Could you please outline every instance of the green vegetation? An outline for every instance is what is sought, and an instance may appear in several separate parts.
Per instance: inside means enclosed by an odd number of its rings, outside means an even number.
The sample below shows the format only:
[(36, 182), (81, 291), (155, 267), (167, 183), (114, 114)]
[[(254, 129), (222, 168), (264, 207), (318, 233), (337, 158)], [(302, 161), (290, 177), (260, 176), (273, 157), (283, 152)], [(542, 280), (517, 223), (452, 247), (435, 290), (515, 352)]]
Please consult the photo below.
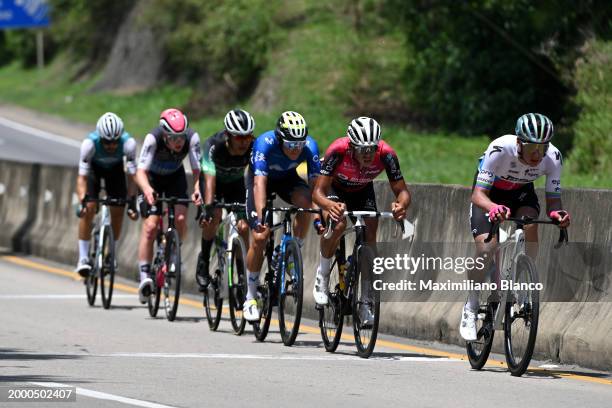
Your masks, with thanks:
[[(0, 68), (0, 102), (18, 104), (93, 125), (100, 114), (110, 109), (123, 116), (127, 129), (139, 138), (155, 125), (160, 110), (171, 105), (186, 109), (194, 126), (204, 138), (221, 128), (223, 113), (238, 104), (254, 114), (258, 131), (271, 129), (280, 111), (291, 109), (303, 113), (322, 151), (334, 139), (344, 134), (351, 117), (365, 114), (377, 118), (383, 126), (383, 136), (398, 152), (407, 181), (470, 185), (478, 158), (491, 137), (511, 132), (517, 115), (541, 105), (539, 97), (561, 105), (559, 113), (571, 105), (581, 108), (554, 124), (562, 131), (556, 145), (567, 135), (577, 135), (573, 152), (568, 143), (561, 146), (565, 159), (564, 186), (612, 188), (611, 168), (610, 59), (612, 49), (606, 40), (592, 40), (580, 49), (561, 41), (574, 31), (572, 24), (584, 16), (584, 8), (574, 10), (574, 14), (554, 27), (549, 27), (560, 9), (537, 10), (547, 16), (539, 21), (511, 17), (522, 7), (531, 7), (523, 0), (506, 1), (499, 9), (497, 0), (482, 2), (363, 0), (339, 0), (332, 4), (311, 0), (282, 1), (187, 1), (153, 0), (147, 3), (146, 21), (152, 21), (165, 54), (164, 74), (175, 82), (160, 79), (160, 86), (138, 93), (92, 91), (118, 28), (104, 28), (105, 24), (95, 24), (95, 31), (82, 30), (94, 21), (104, 21), (104, 5), (109, 1), (53, 0), (70, 11), (57, 18), (49, 35), (52, 50), (59, 51), (45, 70), (23, 69), (31, 61), (33, 33), (13, 31), (0, 37), (0, 52), (9, 62)], [(541, 81), (542, 68), (516, 61), (520, 52), (495, 45), (500, 52), (485, 53), (492, 34), (469, 19), (469, 12), (483, 13), (488, 18), (509, 20), (508, 30), (524, 30), (526, 24), (536, 27), (527, 39), (518, 38), (569, 86), (577, 88), (577, 95), (563, 94), (564, 100), (551, 99), (550, 77)], [(214, 101), (212, 110), (194, 108), (193, 98), (208, 98), (206, 84), (233, 83), (235, 93), (230, 98)], [(542, 86), (547, 90), (518, 96), (517, 75), (527, 77), (531, 88)], [(115, 10), (119, 21), (125, 18), (136, 0), (123, 0)], [(430, 30), (440, 12), (442, 7), (446, 31)], [(542, 44), (551, 32), (558, 34), (560, 43)], [(454, 3), (470, 5), (471, 10), (454, 10)], [(472, 40), (480, 49), (466, 51)], [(20, 55), (18, 44), (29, 44)], [(99, 44), (95, 51), (83, 44)], [(573, 55), (585, 54), (574, 64)], [(590, 10), (591, 2), (580, 4)], [(96, 36), (106, 36), (100, 43)], [(416, 9), (423, 13), (410, 15)]]

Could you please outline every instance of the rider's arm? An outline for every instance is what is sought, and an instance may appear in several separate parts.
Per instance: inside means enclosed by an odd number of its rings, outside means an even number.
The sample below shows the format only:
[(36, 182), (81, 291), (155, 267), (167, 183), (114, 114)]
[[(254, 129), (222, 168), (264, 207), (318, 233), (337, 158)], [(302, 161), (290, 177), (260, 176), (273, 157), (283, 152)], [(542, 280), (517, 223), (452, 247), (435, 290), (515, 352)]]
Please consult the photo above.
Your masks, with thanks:
[(216, 167), (214, 161), (215, 145), (213, 142), (213, 137), (211, 137), (205, 141), (202, 151), (201, 170), (204, 175), (204, 204), (210, 204), (214, 201), (216, 186)]
[(407, 186), (404, 179), (394, 181), (390, 181), (390, 185), (392, 190), (396, 197), (396, 202), (405, 210), (408, 208), (411, 202), (411, 197), (410, 193), (407, 188)]
[(473, 190), (471, 198), (471, 202), (476, 206), (482, 209), (486, 212), (488, 212), (496, 205), (489, 199), (490, 190), (476, 185)]
[(80, 151), (79, 168), (77, 179), (76, 192), (80, 202), (85, 196), (87, 192), (87, 180), (91, 167), (91, 161), (95, 153), (95, 147), (93, 141), (89, 139), (85, 139), (82, 143)]
[(150, 192), (152, 189), (148, 179), (148, 173), (154, 158), (157, 146), (155, 137), (151, 134), (147, 134), (144, 140), (139, 159), (135, 179), (138, 186), (144, 193)]
[(396, 201), (405, 211), (411, 203), (411, 197), (400, 169), (399, 160), (394, 150), (386, 142), (381, 142), (383, 150), (381, 152), (382, 158), (387, 176), (392, 190), (396, 198)]
[(497, 164), (502, 158), (505, 153), (502, 147), (495, 145), (495, 141), (490, 143), (479, 164), (475, 182), (471, 198), (472, 203), (487, 213), (495, 207), (496, 203), (492, 202), (489, 196), (494, 183)]
[(316, 180), (313, 191), (313, 202), (318, 206), (323, 209), (328, 211), (330, 207), (336, 203), (333, 201), (328, 199), (327, 196), (330, 192), (333, 179), (331, 176), (321, 175)]
[(266, 205), (266, 194), (267, 180), (267, 176), (263, 176), (255, 175), (254, 178), (254, 196), (255, 210), (256, 208), (258, 218), (260, 219), (262, 223), (264, 222), (263, 218), (263, 210)]
[(196, 132), (194, 132), (191, 137), (189, 143), (190, 143), (189, 156), (190, 165), (192, 170), (193, 177), (194, 183), (194, 192), (198, 192), (198, 195), (200, 190), (199, 186), (200, 174), (200, 165), (201, 155), (199, 134)]
[(562, 160), (561, 154), (555, 147), (551, 145), (547, 154), (544, 158), (546, 167), (545, 170), (546, 174), (545, 195), (546, 196), (547, 214), (551, 214), (549, 212), (563, 209), (561, 199), (561, 182)]
[(137, 168), (136, 161), (136, 151), (137, 147), (135, 139), (131, 137), (127, 139), (124, 145), (124, 154), (126, 159), (127, 177), (128, 184), (127, 182), (128, 197), (134, 197), (137, 193), (137, 188), (136, 181), (135, 177)]

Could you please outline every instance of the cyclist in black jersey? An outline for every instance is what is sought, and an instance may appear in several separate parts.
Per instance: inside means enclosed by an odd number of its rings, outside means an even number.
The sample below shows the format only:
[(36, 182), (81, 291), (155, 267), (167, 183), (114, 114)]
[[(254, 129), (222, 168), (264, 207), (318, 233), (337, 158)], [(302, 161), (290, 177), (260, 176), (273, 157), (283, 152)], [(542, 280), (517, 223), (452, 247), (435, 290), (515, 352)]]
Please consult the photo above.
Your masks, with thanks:
[[(225, 203), (245, 202), (246, 194), (244, 180), (244, 171), (249, 161), (252, 149), (255, 121), (249, 113), (240, 109), (234, 109), (227, 113), (224, 121), (225, 129), (218, 132), (204, 142), (201, 166), (203, 179), (200, 183), (204, 205), (223, 200)], [(214, 237), (221, 219), (221, 209), (216, 209), (210, 214), (205, 214), (201, 221), (202, 230), (201, 251), (198, 257), (198, 265), (196, 279), (201, 291), (210, 283), (210, 277), (208, 267), (210, 252)], [(238, 230), (247, 244), (248, 242), (248, 227), (244, 213), (239, 214)]]

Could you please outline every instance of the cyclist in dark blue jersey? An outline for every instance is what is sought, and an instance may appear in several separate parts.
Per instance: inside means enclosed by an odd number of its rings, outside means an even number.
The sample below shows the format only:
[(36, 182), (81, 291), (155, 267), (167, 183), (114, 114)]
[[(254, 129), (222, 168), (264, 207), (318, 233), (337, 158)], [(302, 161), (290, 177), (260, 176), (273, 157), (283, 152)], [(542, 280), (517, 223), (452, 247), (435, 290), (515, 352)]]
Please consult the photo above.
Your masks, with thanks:
[[(297, 206), (307, 208), (312, 207), (312, 187), (320, 172), (319, 150), (316, 141), (309, 136), (306, 121), (298, 112), (286, 111), (278, 119), (276, 129), (265, 132), (255, 140), (248, 169), (245, 174), (245, 182), (247, 191), (246, 204), (247, 217), (251, 231), (250, 244), (247, 256), (248, 290), (243, 310), (245, 318), (250, 321), (259, 321), (259, 311), (257, 307), (257, 285), (263, 260), (265, 246), (270, 233), (262, 218), (267, 196), (273, 192), (285, 201)], [(309, 213), (300, 213), (294, 219), (293, 234), (300, 245), (307, 232), (310, 217)], [(298, 176), (296, 169), (303, 162), (307, 162), (308, 183)]]

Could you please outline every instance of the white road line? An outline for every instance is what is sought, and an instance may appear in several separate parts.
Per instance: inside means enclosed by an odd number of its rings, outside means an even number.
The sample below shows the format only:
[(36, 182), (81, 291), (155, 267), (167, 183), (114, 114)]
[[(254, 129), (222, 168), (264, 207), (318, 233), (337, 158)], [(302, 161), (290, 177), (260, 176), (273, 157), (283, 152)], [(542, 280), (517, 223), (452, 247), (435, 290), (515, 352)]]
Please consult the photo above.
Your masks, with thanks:
[[(76, 393), (83, 396), (97, 399), (114, 401), (130, 405), (149, 408), (175, 408), (177, 407), (155, 403), (121, 396), (87, 389), (79, 387), (76, 387)], [(30, 384), (45, 387), (71, 387), (71, 385), (51, 382), (30, 382)]]
[[(41, 299), (82, 299), (87, 298), (85, 294), (79, 295), (81, 294), (18, 294), (14, 295), (10, 294), (8, 295), (0, 295), (0, 300), (7, 300), (32, 299), (36, 300)], [(134, 298), (134, 295), (121, 295), (115, 294), (112, 298)]]
[(0, 116), (0, 125), (2, 125), (13, 129), (19, 131), (44, 139), (67, 145), (78, 148), (81, 146), (81, 142), (59, 135), (28, 126), (5, 118)]
[(136, 353), (132, 352), (106, 353), (97, 354), (95, 353), (72, 353), (37, 352), (33, 353), (22, 353), (25, 355), (31, 355), (35, 356), (41, 354), (46, 355), (51, 354), (60, 356), (81, 357), (106, 358), (147, 358), (158, 359), (162, 358), (181, 359), (238, 359), (255, 360), (320, 361), (342, 361), (365, 362), (378, 362), (382, 361), (395, 362), (462, 362), (461, 360), (442, 357), (410, 356), (375, 356), (368, 359), (364, 359), (354, 355), (288, 355), (244, 354), (212, 353)]

